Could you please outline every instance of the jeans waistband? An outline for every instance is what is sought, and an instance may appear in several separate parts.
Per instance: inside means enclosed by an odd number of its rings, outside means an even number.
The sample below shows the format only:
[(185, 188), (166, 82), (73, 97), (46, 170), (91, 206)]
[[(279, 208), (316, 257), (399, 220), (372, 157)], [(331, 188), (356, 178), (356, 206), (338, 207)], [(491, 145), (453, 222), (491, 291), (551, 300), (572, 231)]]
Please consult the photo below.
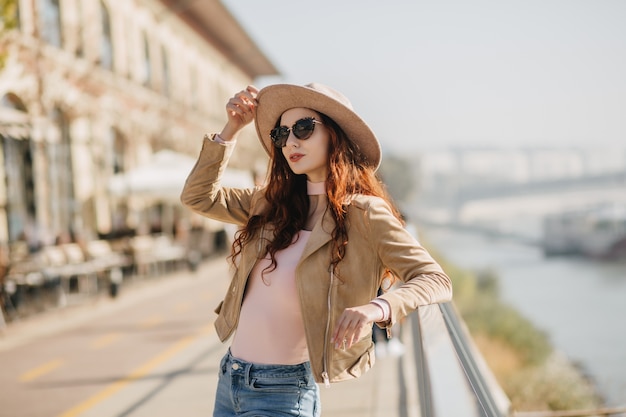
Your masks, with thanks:
[(241, 374), (250, 377), (261, 377), (265, 376), (272, 377), (280, 377), (307, 376), (312, 375), (311, 370), (310, 362), (305, 362), (298, 364), (289, 365), (277, 364), (260, 364), (249, 362), (239, 358), (234, 357), (231, 353), (229, 349), (224, 358), (224, 367), (232, 374)]

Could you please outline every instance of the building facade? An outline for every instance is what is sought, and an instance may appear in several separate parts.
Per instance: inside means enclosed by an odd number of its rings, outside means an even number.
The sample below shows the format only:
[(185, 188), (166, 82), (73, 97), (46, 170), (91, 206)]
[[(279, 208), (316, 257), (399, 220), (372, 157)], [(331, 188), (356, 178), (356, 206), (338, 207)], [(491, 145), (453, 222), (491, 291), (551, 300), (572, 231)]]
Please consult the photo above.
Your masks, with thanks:
[[(178, 210), (177, 202), (136, 195), (113, 195), (110, 185), (112, 178), (147, 164), (157, 152), (165, 150), (192, 157), (197, 156), (204, 133), (219, 130), (226, 121), (224, 105), (233, 92), (245, 87), (257, 76), (276, 75), (277, 71), (219, 0), (187, 2), (159, 0), (4, 0), (0, 44), (0, 128), (2, 143), (0, 154), (0, 243), (26, 242), (32, 248), (53, 243), (61, 237), (79, 235), (87, 239), (113, 235), (123, 229), (140, 229), (143, 222), (166, 211)], [(250, 127), (240, 140), (233, 162), (234, 168), (262, 167), (265, 157)]]

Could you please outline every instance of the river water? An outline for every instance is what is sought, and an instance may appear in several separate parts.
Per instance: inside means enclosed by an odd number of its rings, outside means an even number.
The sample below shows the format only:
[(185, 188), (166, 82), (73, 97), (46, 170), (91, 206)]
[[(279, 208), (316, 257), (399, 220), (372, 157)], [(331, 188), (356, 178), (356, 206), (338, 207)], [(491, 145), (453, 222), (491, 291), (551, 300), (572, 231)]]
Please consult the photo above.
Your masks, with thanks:
[(529, 246), (510, 240), (489, 237), (471, 232), (458, 231), (447, 228), (423, 228), (420, 237), (450, 261), (463, 268), (472, 269), (490, 268), (500, 276), (501, 299), (514, 307), (537, 327), (548, 334), (555, 349), (563, 352), (574, 362), (581, 366), (592, 379), (607, 401), (608, 406), (626, 405), (626, 262), (603, 262), (571, 257), (544, 257), (540, 248)]

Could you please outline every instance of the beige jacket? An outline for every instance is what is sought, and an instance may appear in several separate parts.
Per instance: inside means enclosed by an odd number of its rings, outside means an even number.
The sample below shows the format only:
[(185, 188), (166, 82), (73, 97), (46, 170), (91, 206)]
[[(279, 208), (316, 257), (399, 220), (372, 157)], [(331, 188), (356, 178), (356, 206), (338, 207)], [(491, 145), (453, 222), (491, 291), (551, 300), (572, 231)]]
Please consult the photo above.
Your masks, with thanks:
[[(370, 332), (348, 350), (335, 349), (330, 340), (335, 323), (345, 308), (366, 304), (376, 297), (386, 267), (404, 282), (396, 289), (381, 296), (391, 307), (390, 326), (420, 306), (450, 300), (452, 295), (451, 281), (432, 258), (403, 227), (383, 200), (376, 197), (358, 195), (353, 197), (348, 208), (348, 242), (345, 257), (334, 271), (329, 268), (331, 239), (334, 222), (328, 211), (313, 229), (296, 270), (296, 278), (312, 370), (317, 382), (336, 382), (358, 377), (374, 365), (374, 347)], [(220, 181), (233, 147), (205, 140), (198, 161), (187, 179), (181, 198), (183, 204), (198, 213), (221, 221), (244, 225), (250, 216), (260, 212), (267, 203), (262, 189), (234, 189), (220, 186)], [(243, 249), (237, 269), (223, 301), (216, 310), (218, 317), (215, 324), (218, 335), (223, 342), (232, 335), (237, 326), (245, 288), (249, 274), (261, 253), (262, 247), (260, 239), (256, 238)], [(266, 238), (272, 235), (267, 226), (262, 233)]]

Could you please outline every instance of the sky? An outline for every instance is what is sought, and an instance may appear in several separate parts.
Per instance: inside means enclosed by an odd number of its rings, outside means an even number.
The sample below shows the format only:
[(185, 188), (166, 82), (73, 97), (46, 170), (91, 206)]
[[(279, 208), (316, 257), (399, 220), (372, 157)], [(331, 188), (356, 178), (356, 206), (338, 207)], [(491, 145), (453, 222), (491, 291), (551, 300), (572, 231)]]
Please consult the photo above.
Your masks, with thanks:
[(281, 76), (258, 78), (254, 83), (259, 87), (278, 82), (295, 83), (321, 82), (341, 91), (350, 99), (355, 109), (377, 134), (384, 151), (396, 153), (448, 148), (595, 147), (615, 148), (626, 147), (626, 0), (318, 0), (306, 2), (290, 0), (222, 0), (262, 51), (279, 70)]

